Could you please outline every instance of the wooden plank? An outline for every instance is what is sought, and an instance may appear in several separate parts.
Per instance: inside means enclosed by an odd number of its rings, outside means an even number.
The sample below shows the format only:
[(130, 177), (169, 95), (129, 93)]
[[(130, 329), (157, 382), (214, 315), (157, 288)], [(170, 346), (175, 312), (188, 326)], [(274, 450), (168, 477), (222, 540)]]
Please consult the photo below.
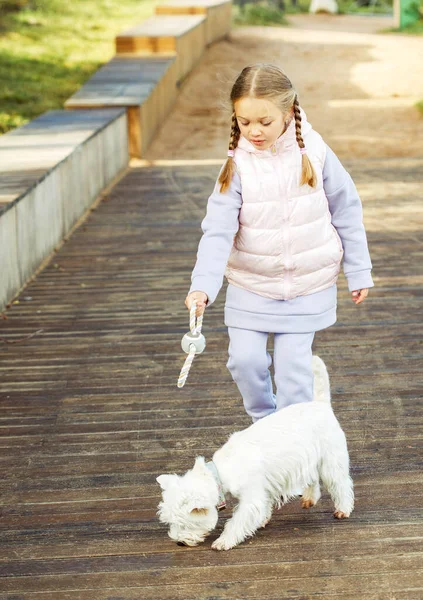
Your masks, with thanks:
[[(254, 543), (241, 546), (234, 552), (225, 556), (226, 564), (239, 564), (266, 559), (273, 551), (273, 559), (284, 560), (291, 558), (302, 558), (306, 555), (315, 556), (321, 547), (321, 557), (325, 559), (369, 555), (382, 555), (385, 551), (394, 554), (403, 546), (405, 554), (414, 550), (416, 545), (421, 544), (423, 533), (418, 523), (403, 523), (401, 527), (379, 523), (377, 525), (368, 523), (359, 527), (336, 527), (322, 521), (319, 527), (312, 526), (307, 521), (306, 532), (299, 521), (286, 520), (282, 523), (272, 526), (271, 533), (261, 533), (255, 538)], [(70, 540), (65, 528), (50, 528), (49, 535), (45, 534), (43, 529), (30, 529), (9, 531), (3, 535), (4, 542), (0, 549), (1, 561), (26, 561), (30, 567), (32, 561), (65, 558), (80, 558), (137, 555), (149, 556), (153, 566), (155, 557), (165, 554), (175, 561), (182, 556), (178, 547), (172, 546), (166, 538), (158, 539), (157, 530), (145, 531), (145, 525), (111, 523), (106, 526), (108, 535), (104, 535), (106, 528), (104, 524), (96, 525), (91, 523), (88, 536), (82, 532), (87, 529), (86, 525), (72, 528), (73, 536)], [(209, 564), (215, 560), (208, 546), (203, 546), (190, 553), (189, 565), (199, 567), (207, 560)], [(289, 549), (275, 551), (275, 545), (285, 531), (289, 538)], [(104, 499), (96, 503), (102, 505)], [(133, 500), (137, 499), (135, 490)]]
[[(230, 2), (227, 0), (162, 0), (156, 7), (160, 12), (163, 8), (167, 7), (171, 8), (172, 6), (175, 10), (182, 9), (190, 9), (194, 10), (199, 11), (199, 14), (206, 14), (206, 8), (213, 7), (225, 5)], [(190, 14), (188, 13), (179, 13), (182, 14)], [(168, 13), (162, 13), (165, 14), (170, 14)]]
[[(213, 588), (203, 588), (195, 586), (191, 594), (191, 589), (186, 590), (180, 587), (169, 590), (165, 588), (159, 599), (168, 599), (182, 600), (189, 598), (203, 600), (209, 600), (216, 597), (216, 592), (219, 592), (218, 599), (244, 598), (242, 585), (232, 586), (223, 583)], [(316, 597), (320, 600), (357, 600), (357, 595), (351, 594), (327, 592), (305, 595), (297, 590), (294, 582), (287, 596), (285, 590), (279, 591), (275, 590), (273, 596), (264, 596), (261, 589), (255, 590), (256, 595), (248, 597), (257, 600), (264, 598), (275, 600), (283, 599), (292, 600), (303, 600)], [(365, 592), (365, 600), (393, 600), (421, 600), (421, 589), (399, 592), (394, 590), (387, 592), (387, 586), (381, 586), (377, 591), (377, 579), (375, 584)], [(112, 590), (104, 591), (95, 595), (95, 600), (140, 600), (139, 589), (113, 588)], [(55, 592), (47, 592), (42, 596), (49, 600), (93, 600), (92, 591), (74, 590), (65, 593)], [(19, 600), (39, 600), (39, 593), (19, 595)], [(148, 595), (143, 595), (141, 600), (158, 598), (149, 591)], [(350, 580), (345, 584), (354, 587), (354, 580)], [(316, 589), (320, 589), (320, 582), (316, 581)], [(11, 600), (18, 600), (12, 596)], [(326, 581), (322, 581), (323, 586)], [(221, 589), (225, 590), (222, 594)]]
[(153, 16), (126, 30), (116, 37), (117, 40), (128, 38), (151, 38), (170, 37), (175, 38), (183, 36), (189, 31), (201, 25), (204, 21), (204, 17), (196, 15), (191, 17), (187, 16), (176, 17), (172, 16), (157, 17)]
[(206, 18), (202, 15), (155, 15), (122, 33), (116, 37), (116, 51), (117, 55), (140, 56), (162, 55), (176, 57), (177, 73), (178, 80), (182, 80), (192, 69), (204, 52), (206, 44)]
[[(116, 568), (121, 570), (135, 565), (148, 574), (153, 565), (157, 568), (176, 563), (177, 551), (169, 552), (165, 551), (150, 553), (145, 543), (141, 548), (136, 546), (136, 537), (127, 535), (127, 545), (122, 535), (119, 541), (121, 556), (117, 557), (113, 552), (116, 548), (116, 541), (108, 543), (108, 556), (105, 542), (97, 541), (102, 544), (103, 556), (91, 558), (92, 547), (87, 548), (88, 555), (76, 557), (67, 558), (65, 553), (70, 551), (70, 544), (57, 545), (58, 556), (26, 560), (30, 557), (25, 555), (25, 548), (22, 552), (22, 558), (18, 560), (14, 557), (0, 569), (2, 576), (22, 576), (47, 574), (92, 572), (99, 571), (111, 572), (112, 562), (114, 558)], [(361, 558), (380, 559), (386, 554), (390, 557), (401, 554), (407, 555), (415, 539), (405, 540), (401, 539), (361, 540), (360, 545), (351, 543), (346, 539), (336, 535), (336, 544), (328, 540), (319, 544), (311, 535), (309, 539), (302, 537), (292, 542), (291, 551), (284, 554), (283, 563), (295, 563), (302, 560), (307, 552), (320, 561), (335, 561), (338, 557), (341, 549), (343, 558), (352, 562)], [(281, 558), (276, 559), (273, 546), (261, 546), (254, 550), (250, 545), (227, 555), (225, 561), (225, 567), (248, 567), (252, 565), (270, 565), (281, 562)], [(204, 552), (198, 551), (190, 555), (191, 569), (201, 569), (204, 563)], [(215, 552), (210, 554), (209, 567), (218, 568), (223, 562)], [(168, 570), (176, 572), (175, 566)], [(16, 547), (15, 552), (19, 553), (20, 549)], [(147, 549), (147, 553), (142, 551)]]
[(139, 158), (143, 156), (154, 135), (176, 99), (177, 91), (177, 66), (174, 58), (161, 59), (156, 57), (145, 58), (116, 57), (105, 65), (69, 99), (65, 103), (65, 109), (79, 109), (113, 107), (127, 107), (129, 151), (130, 156)]
[[(55, 590), (64, 591), (75, 585), (76, 589), (98, 588), (102, 578), (108, 579), (108, 574), (113, 574), (114, 585), (118, 587), (168, 587), (199, 585), (211, 586), (225, 582), (230, 583), (242, 581), (244, 585), (253, 585), (258, 580), (267, 580), (269, 587), (284, 580), (293, 580), (301, 578), (302, 559), (288, 559), (282, 562), (271, 560), (267, 563), (255, 562), (239, 565), (227, 564), (220, 558), (210, 566), (191, 567), (184, 571), (172, 566), (171, 556), (154, 556), (154, 571), (150, 570), (153, 562), (150, 557), (134, 556), (73, 560), (41, 561), (33, 561), (29, 567), (21, 562), (9, 565), (11, 577), (7, 577), (3, 584), (4, 590), (10, 593), (45, 591), (48, 586), (51, 576), (55, 576)], [(423, 572), (421, 565), (422, 553), (415, 553), (404, 556), (386, 553), (382, 556), (345, 557), (336, 564), (332, 557), (326, 560), (318, 558), (308, 560), (308, 576), (302, 579), (308, 580), (309, 588), (325, 572), (329, 586), (340, 591), (339, 580), (350, 578), (355, 579), (376, 573), (389, 576), (395, 574), (400, 578), (413, 572), (421, 576)]]
[[(168, 570), (159, 568), (155, 569), (155, 585), (143, 585), (147, 580), (140, 571), (101, 573), (93, 575), (78, 575), (74, 574), (54, 576), (54, 592), (57, 598), (69, 589), (80, 594), (79, 598), (87, 598), (84, 592), (90, 593), (101, 585), (121, 598), (122, 591), (138, 587), (138, 595), (142, 589), (142, 598), (147, 600), (156, 599), (159, 592), (161, 599), (170, 600), (177, 598), (204, 599), (209, 598), (213, 591), (219, 590), (219, 598), (232, 599), (246, 593), (251, 597), (291, 599), (306, 594), (312, 594), (318, 589), (327, 593), (340, 594), (346, 589), (355, 589), (357, 596), (369, 593), (383, 592), (388, 594), (409, 588), (414, 591), (410, 583), (410, 578), (422, 578), (422, 570), (416, 570), (417, 561), (387, 557), (384, 564), (382, 560), (374, 566), (371, 560), (364, 561), (364, 572), (357, 572), (352, 564), (342, 561), (327, 571), (324, 563), (313, 571), (313, 575), (307, 577), (301, 576), (302, 560), (291, 570), (286, 564), (272, 565), (266, 569), (259, 566), (250, 566), (249, 570), (232, 568), (236, 580), (228, 580), (225, 567), (221, 565), (219, 569), (212, 568), (209, 580), (199, 583), (195, 582), (195, 572), (187, 584), (181, 584), (176, 577), (174, 583), (165, 583), (169, 578), (162, 576)], [(51, 592), (51, 578), (32, 576), (28, 578), (7, 578), (4, 584), (4, 591), (10, 594), (41, 593)], [(345, 568), (351, 568), (351, 574), (345, 574)], [(221, 572), (223, 580), (216, 579)], [(376, 570), (376, 574), (371, 571), (372, 567)], [(361, 563), (355, 566), (360, 569)], [(396, 570), (395, 559), (398, 564)]]
[(155, 11), (157, 15), (195, 15), (202, 14), (206, 16), (206, 44), (209, 45), (214, 42), (227, 36), (230, 32), (232, 19), (232, 0), (168, 0), (156, 5)]
[[(143, 124), (141, 124), (141, 114), (139, 106), (130, 106), (128, 109), (128, 128), (129, 150), (129, 155), (132, 157), (141, 157), (143, 154)], [(151, 136), (145, 136), (148, 138), (153, 136), (154, 130), (155, 129), (151, 128)], [(144, 150), (148, 147), (147, 143), (144, 144)]]

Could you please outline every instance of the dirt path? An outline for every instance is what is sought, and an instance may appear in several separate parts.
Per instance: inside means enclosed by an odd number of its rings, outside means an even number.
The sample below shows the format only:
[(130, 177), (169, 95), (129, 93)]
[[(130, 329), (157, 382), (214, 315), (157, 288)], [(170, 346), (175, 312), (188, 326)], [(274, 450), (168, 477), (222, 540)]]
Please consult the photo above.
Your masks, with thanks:
[(177, 103), (149, 150), (147, 159), (200, 159), (224, 157), (229, 133), (230, 109), (225, 104), (232, 81), (244, 65), (258, 62), (272, 62), (282, 66), (297, 88), (301, 103), (314, 127), (341, 158), (370, 157), (417, 157), (423, 155), (423, 118), (413, 105), (423, 97), (423, 38), (380, 34), (376, 32), (391, 25), (390, 20), (382, 17), (329, 16), (295, 15), (290, 17), (291, 27), (247, 27), (233, 30), (230, 39), (216, 44), (209, 49), (202, 60), (183, 85)]

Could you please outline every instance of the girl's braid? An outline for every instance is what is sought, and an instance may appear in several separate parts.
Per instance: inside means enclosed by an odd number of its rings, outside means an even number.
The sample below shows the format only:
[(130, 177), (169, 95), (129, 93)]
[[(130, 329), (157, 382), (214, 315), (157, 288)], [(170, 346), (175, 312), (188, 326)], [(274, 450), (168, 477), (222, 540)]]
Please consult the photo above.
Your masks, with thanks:
[(294, 114), (295, 122), (296, 140), (300, 148), (305, 148), (305, 145), (302, 137), (301, 128), (301, 117), (300, 108), (297, 95), (295, 98), (293, 105)]
[(236, 116), (234, 111), (232, 114), (231, 128), (229, 146), (229, 150), (235, 150), (238, 144), (241, 132), (240, 131)]
[(296, 140), (300, 149), (302, 154), (301, 159), (301, 174), (300, 185), (306, 184), (312, 187), (316, 187), (317, 183), (317, 176), (311, 161), (305, 150), (305, 144), (302, 136), (301, 127), (301, 117), (300, 108), (297, 95), (295, 97), (293, 107), (295, 122)]
[(218, 181), (221, 185), (220, 186), (220, 192), (223, 193), (228, 190), (231, 182), (234, 171), (234, 161), (232, 156), (234, 151), (238, 145), (239, 139), (241, 134), (236, 117), (235, 112), (233, 112), (232, 115), (231, 128), (229, 144), (229, 151), (231, 151), (225, 163), (219, 176)]

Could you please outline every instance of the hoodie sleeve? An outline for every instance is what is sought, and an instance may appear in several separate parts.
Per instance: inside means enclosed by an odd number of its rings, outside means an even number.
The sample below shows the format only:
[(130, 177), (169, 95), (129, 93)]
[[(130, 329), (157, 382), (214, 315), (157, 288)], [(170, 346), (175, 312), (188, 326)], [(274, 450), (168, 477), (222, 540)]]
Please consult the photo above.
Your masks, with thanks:
[(224, 274), (234, 239), (239, 227), (239, 212), (242, 204), (240, 176), (235, 172), (229, 189), (223, 195), (219, 190), (220, 184), (216, 182), (213, 192), (208, 200), (206, 215), (201, 224), (203, 234), (199, 243), (196, 263), (192, 273), (189, 294), (193, 291), (202, 291), (208, 295), (208, 305), (212, 304), (216, 298), (222, 286)]
[(348, 282), (349, 291), (353, 291), (374, 286), (371, 274), (372, 265), (368, 249), (366, 234), (363, 223), (362, 206), (357, 190), (351, 177), (332, 150), (328, 146), (323, 172), (323, 185), (329, 204), (329, 208), (332, 218), (332, 223), (340, 236), (344, 251), (343, 269)]

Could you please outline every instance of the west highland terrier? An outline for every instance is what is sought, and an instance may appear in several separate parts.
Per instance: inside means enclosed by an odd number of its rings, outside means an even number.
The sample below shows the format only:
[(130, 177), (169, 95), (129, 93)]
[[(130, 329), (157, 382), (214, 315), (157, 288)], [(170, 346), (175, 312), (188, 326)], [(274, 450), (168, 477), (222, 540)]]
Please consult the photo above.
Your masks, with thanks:
[(315, 505), (320, 497), (320, 478), (330, 495), (335, 507), (334, 517), (338, 519), (348, 518), (354, 507), (353, 485), (349, 473), (349, 458), (345, 436), (331, 408), (329, 377), (323, 361), (318, 356), (313, 356), (314, 390), (314, 402), (291, 405), (258, 421), (243, 431), (232, 434), (227, 442), (214, 453), (212, 462), (208, 463), (200, 456), (196, 458), (194, 467), (182, 476), (171, 474), (160, 475), (157, 480), (161, 487), (163, 500), (159, 505), (158, 513), (160, 521), (169, 525), (169, 537), (180, 545), (194, 546), (202, 542), (215, 527), (218, 519), (218, 510), (224, 503), (224, 495), (229, 494), (237, 499), (238, 503), (219, 538), (213, 542), (212, 548), (216, 550), (228, 550), (239, 544), (269, 522), (274, 506), (278, 507), (298, 495), (298, 490), (302, 490), (302, 507), (307, 509)]

